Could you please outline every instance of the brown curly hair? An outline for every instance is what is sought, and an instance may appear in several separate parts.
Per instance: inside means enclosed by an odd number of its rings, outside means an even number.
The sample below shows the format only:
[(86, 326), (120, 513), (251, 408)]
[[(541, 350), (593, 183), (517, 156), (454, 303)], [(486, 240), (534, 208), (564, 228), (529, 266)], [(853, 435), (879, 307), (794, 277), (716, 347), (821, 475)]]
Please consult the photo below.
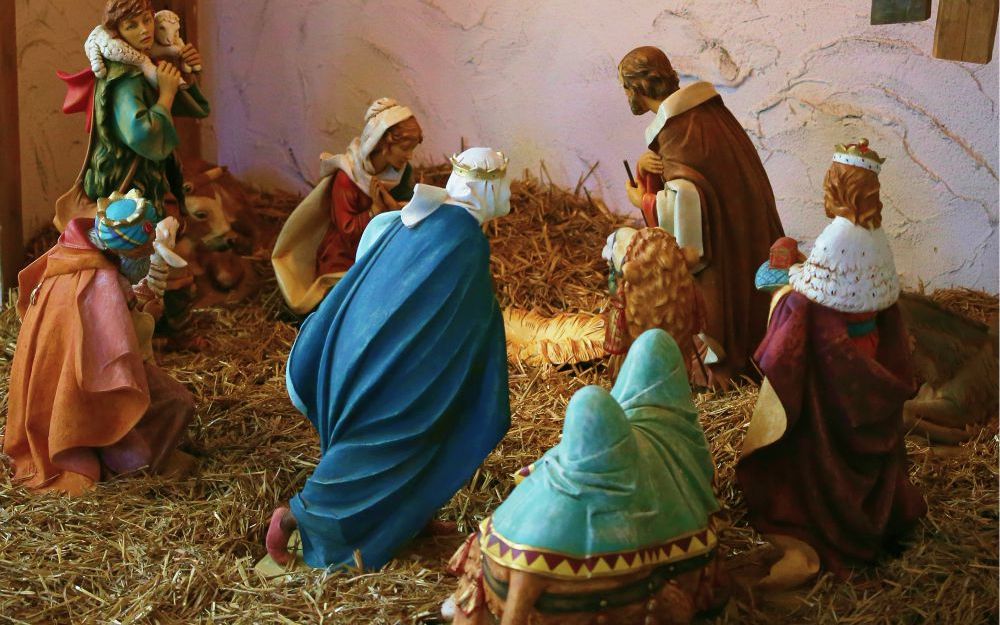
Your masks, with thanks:
[(705, 313), (703, 299), (686, 265), (684, 256), (673, 235), (660, 228), (645, 228), (638, 231), (632, 240), (626, 253), (622, 269), (624, 282), (621, 288), (624, 299), (628, 332), (632, 341), (647, 329), (661, 328), (671, 334), (684, 354), (685, 362), (689, 367), (695, 353), (694, 336), (701, 332), (705, 324)]
[(116, 34), (118, 33), (118, 25), (121, 21), (148, 12), (153, 14), (153, 8), (150, 0), (109, 0), (106, 4), (104, 9), (103, 24), (108, 30)]
[(644, 46), (632, 50), (622, 59), (618, 66), (618, 70), (626, 87), (644, 96), (659, 100), (664, 99), (679, 89), (679, 78), (665, 53), (656, 47)]
[(824, 181), (824, 204), (826, 215), (831, 218), (839, 216), (847, 219), (857, 225), (870, 229), (875, 229), (881, 227), (881, 217), (882, 204), (879, 197), (880, 185), (878, 175), (873, 171), (837, 162), (833, 162), (827, 172)]

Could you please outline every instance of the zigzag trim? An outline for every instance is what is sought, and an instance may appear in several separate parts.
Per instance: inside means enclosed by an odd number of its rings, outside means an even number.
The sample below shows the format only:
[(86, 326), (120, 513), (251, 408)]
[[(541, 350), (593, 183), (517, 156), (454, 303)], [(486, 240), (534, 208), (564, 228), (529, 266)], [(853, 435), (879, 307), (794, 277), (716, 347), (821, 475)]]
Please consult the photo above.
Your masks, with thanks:
[(594, 555), (584, 559), (516, 544), (508, 540), (496, 531), (492, 524), (492, 517), (488, 517), (480, 524), (480, 543), (482, 552), (499, 565), (514, 569), (562, 579), (585, 579), (617, 576), (654, 566), (681, 562), (713, 551), (717, 544), (717, 536), (709, 527), (671, 540), (661, 545), (631, 551)]

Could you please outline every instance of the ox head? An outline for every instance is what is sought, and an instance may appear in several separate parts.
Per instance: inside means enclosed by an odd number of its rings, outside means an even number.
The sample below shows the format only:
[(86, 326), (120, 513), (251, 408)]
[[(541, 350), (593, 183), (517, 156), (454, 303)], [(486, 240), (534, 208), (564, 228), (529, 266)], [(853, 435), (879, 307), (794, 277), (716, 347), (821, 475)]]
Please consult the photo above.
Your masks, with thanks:
[(241, 228), (236, 217), (242, 206), (232, 206), (240, 201), (225, 188), (224, 179), (227, 173), (224, 167), (215, 166), (187, 177), (184, 184), (185, 198), (188, 215), (188, 235), (196, 239), (211, 251), (223, 251), (232, 249), (242, 254), (252, 253), (252, 234), (240, 232)]

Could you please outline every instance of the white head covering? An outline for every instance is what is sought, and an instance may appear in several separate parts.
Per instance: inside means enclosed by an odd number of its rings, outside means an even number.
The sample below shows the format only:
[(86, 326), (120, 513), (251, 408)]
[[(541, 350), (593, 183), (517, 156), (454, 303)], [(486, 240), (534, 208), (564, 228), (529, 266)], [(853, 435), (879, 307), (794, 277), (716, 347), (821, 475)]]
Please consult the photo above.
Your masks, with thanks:
[(480, 224), (508, 214), (510, 210), (510, 182), (506, 175), (507, 159), (502, 153), (486, 147), (470, 148), (452, 158), (453, 170), (444, 189), (421, 184), (415, 186), (413, 199), (402, 209), (401, 219), (406, 226), (412, 228), (435, 211), (439, 206), (446, 203), (460, 206), (470, 213)]
[[(371, 154), (384, 134), (393, 126), (414, 116), (411, 110), (391, 98), (379, 98), (370, 105), (365, 114), (365, 126), (360, 136), (352, 140), (345, 154), (332, 155), (321, 155), (320, 177), (325, 177), (337, 170), (342, 170), (359, 188), (367, 196), (370, 190), (372, 177), (376, 175), (370, 160)], [(389, 189), (393, 188), (400, 180), (402, 173), (390, 165), (376, 176), (384, 182)]]

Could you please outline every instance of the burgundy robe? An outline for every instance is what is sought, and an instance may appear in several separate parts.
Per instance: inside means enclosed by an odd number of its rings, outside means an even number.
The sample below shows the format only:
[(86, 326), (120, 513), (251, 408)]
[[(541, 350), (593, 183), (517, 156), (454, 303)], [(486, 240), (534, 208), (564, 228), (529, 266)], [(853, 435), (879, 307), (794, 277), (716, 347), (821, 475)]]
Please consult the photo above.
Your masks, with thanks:
[(908, 477), (902, 416), (903, 403), (915, 393), (906, 331), (896, 304), (877, 315), (877, 351), (874, 360), (847, 333), (848, 316), (820, 305), (793, 290), (776, 305), (767, 334), (754, 356), (785, 410), (788, 425), (777, 441), (742, 456), (735, 471), (745, 497), (751, 525), (764, 534), (788, 535), (810, 544), (818, 553), (824, 566), (842, 578), (852, 566), (873, 562), (926, 512), (925, 501)]

